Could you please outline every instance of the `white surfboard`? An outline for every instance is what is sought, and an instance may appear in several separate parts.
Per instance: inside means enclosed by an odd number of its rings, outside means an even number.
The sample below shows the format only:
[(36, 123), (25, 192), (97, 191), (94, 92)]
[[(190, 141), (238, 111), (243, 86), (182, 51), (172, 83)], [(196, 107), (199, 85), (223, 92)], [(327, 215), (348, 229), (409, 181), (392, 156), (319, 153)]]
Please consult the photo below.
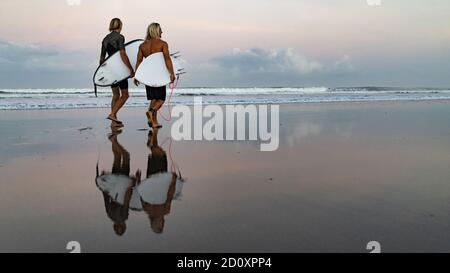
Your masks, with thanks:
[[(105, 87), (110, 86), (128, 78), (131, 76), (129, 68), (125, 65), (120, 56), (120, 52), (116, 52), (116, 53), (108, 57), (97, 69), (94, 74), (93, 80), (95, 86)], [(132, 67), (135, 67), (137, 60), (137, 56), (139, 48), (143, 41), (144, 40), (138, 39), (125, 44), (125, 49), (129, 59)]]
[[(135, 79), (136, 79), (143, 84), (153, 87), (158, 87), (165, 86), (170, 83), (170, 74), (166, 66), (162, 51), (151, 55), (144, 59), (138, 68), (135, 75)], [(171, 56), (171, 58), (175, 75), (177, 76), (184, 73), (184, 69), (181, 64), (179, 57)]]

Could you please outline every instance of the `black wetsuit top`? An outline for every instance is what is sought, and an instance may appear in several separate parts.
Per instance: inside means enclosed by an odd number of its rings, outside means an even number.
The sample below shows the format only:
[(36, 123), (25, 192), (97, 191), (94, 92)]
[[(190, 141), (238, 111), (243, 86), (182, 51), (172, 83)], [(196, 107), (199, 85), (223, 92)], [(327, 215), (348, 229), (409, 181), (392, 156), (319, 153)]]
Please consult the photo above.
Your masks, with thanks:
[(112, 55), (118, 51), (126, 49), (125, 48), (125, 40), (124, 36), (119, 33), (115, 31), (113, 31), (105, 37), (102, 43), (102, 46), (101, 57), (103, 61), (106, 56), (106, 52), (110, 56)]
[[(102, 42), (101, 58), (100, 61), (101, 63), (105, 61), (106, 54), (107, 52), (109, 57), (110, 56), (117, 52), (121, 50), (125, 50), (125, 40), (124, 36), (119, 33), (115, 31), (113, 31), (105, 37)], [(126, 79), (110, 86), (113, 88), (119, 87), (123, 90), (128, 89), (128, 80)], [(95, 93), (97, 97), (97, 90), (95, 86)]]

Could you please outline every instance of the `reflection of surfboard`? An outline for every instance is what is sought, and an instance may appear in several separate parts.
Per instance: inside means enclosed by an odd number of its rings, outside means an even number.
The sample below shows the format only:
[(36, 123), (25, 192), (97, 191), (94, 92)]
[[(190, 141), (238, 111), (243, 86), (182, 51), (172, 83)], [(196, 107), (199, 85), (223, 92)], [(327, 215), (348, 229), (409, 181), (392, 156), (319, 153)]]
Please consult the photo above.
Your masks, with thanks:
[(141, 198), (144, 202), (154, 205), (159, 205), (163, 204), (167, 201), (168, 193), (170, 186), (172, 182), (173, 175), (170, 173), (162, 173), (156, 174), (151, 176), (147, 179), (141, 182), (141, 183), (138, 187), (138, 191)]
[[(129, 78), (131, 76), (129, 68), (125, 65), (120, 56), (120, 52), (116, 52), (116, 53), (110, 56), (99, 66), (94, 74), (93, 80), (95, 86), (107, 87)], [(137, 59), (137, 55), (139, 48), (143, 41), (144, 40), (134, 40), (124, 45), (125, 49), (129, 59), (132, 67), (135, 67)]]
[(138, 192), (136, 188), (133, 190), (129, 206), (131, 210), (136, 211), (140, 211), (143, 209), (142, 206), (141, 200)]
[[(101, 191), (106, 193), (117, 203), (121, 205), (125, 205), (125, 195), (132, 185), (133, 180), (129, 176), (112, 174), (106, 174), (96, 178), (96, 183), (98, 187)], [(142, 210), (142, 205), (141, 200), (139, 194), (136, 189), (133, 188), (129, 206), (131, 210), (138, 211)]]
[[(151, 55), (144, 59), (138, 68), (136, 72), (135, 78), (140, 82), (148, 86), (155, 87), (165, 86), (170, 83), (170, 74), (166, 66), (162, 51)], [(180, 59), (173, 54), (172, 53), (171, 58), (175, 75), (183, 74), (183, 68), (179, 60)]]
[(182, 196), (182, 192), (184, 184), (184, 182), (179, 178), (177, 178), (176, 181), (176, 187), (174, 197), (173, 199), (176, 200), (180, 200)]
[(132, 180), (129, 176), (112, 174), (107, 174), (105, 175), (99, 176), (96, 180), (98, 186), (100, 190), (107, 193), (114, 201), (124, 206), (125, 195), (127, 191), (132, 185)]

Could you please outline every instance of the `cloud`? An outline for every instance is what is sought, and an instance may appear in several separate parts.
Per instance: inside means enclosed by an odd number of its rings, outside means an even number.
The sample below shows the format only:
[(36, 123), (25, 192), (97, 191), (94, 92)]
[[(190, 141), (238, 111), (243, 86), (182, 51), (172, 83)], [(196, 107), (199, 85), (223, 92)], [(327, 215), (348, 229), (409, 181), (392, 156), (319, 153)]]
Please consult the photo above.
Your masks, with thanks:
[(333, 67), (331, 69), (332, 71), (343, 72), (347, 72), (356, 70), (356, 68), (353, 64), (349, 55), (344, 55), (334, 63)]
[(240, 73), (261, 74), (274, 73), (293, 73), (303, 75), (323, 70), (323, 65), (316, 61), (312, 61), (307, 59), (290, 48), (280, 50), (270, 49), (254, 48), (243, 51), (235, 47), (232, 52), (212, 59), (211, 63), (223, 69), (232, 72), (232, 74), (236, 75)]
[(11, 42), (0, 40), (0, 88), (49, 88), (72, 87), (88, 87), (92, 81), (92, 74), (98, 63), (97, 59), (92, 55), (82, 52), (67, 51), (54, 47), (37, 44), (31, 44)]
[(187, 78), (190, 85), (196, 85), (200, 82), (205, 85), (222, 86), (287, 86), (311, 84), (324, 84), (322, 79), (349, 75), (356, 72), (356, 68), (352, 63), (350, 55), (345, 55), (336, 60), (326, 61), (315, 60), (308, 58), (291, 48), (281, 49), (275, 49), (253, 48), (245, 50), (235, 48), (229, 52), (211, 59), (209, 61), (198, 64), (190, 64), (187, 70), (188, 72)]
[(11, 71), (20, 72), (35, 71), (37, 70), (41, 72), (68, 72), (83, 71), (92, 66), (90, 59), (85, 53), (79, 52), (65, 52), (52, 47), (49, 47), (37, 44), (32, 44), (9, 42), (0, 40), (0, 71)]

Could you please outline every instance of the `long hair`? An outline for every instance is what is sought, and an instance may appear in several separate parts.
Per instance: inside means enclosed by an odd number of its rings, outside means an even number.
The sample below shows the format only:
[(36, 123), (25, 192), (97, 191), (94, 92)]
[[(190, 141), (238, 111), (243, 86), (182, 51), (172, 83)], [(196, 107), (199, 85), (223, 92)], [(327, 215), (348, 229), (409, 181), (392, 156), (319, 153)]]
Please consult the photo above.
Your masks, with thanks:
[(118, 18), (113, 18), (110, 23), (109, 27), (109, 31), (114, 31), (120, 29), (122, 26), (122, 21)]
[(149, 40), (153, 38), (160, 38), (161, 36), (161, 28), (159, 23), (151, 23), (148, 28), (147, 31), (147, 35), (146, 40)]

